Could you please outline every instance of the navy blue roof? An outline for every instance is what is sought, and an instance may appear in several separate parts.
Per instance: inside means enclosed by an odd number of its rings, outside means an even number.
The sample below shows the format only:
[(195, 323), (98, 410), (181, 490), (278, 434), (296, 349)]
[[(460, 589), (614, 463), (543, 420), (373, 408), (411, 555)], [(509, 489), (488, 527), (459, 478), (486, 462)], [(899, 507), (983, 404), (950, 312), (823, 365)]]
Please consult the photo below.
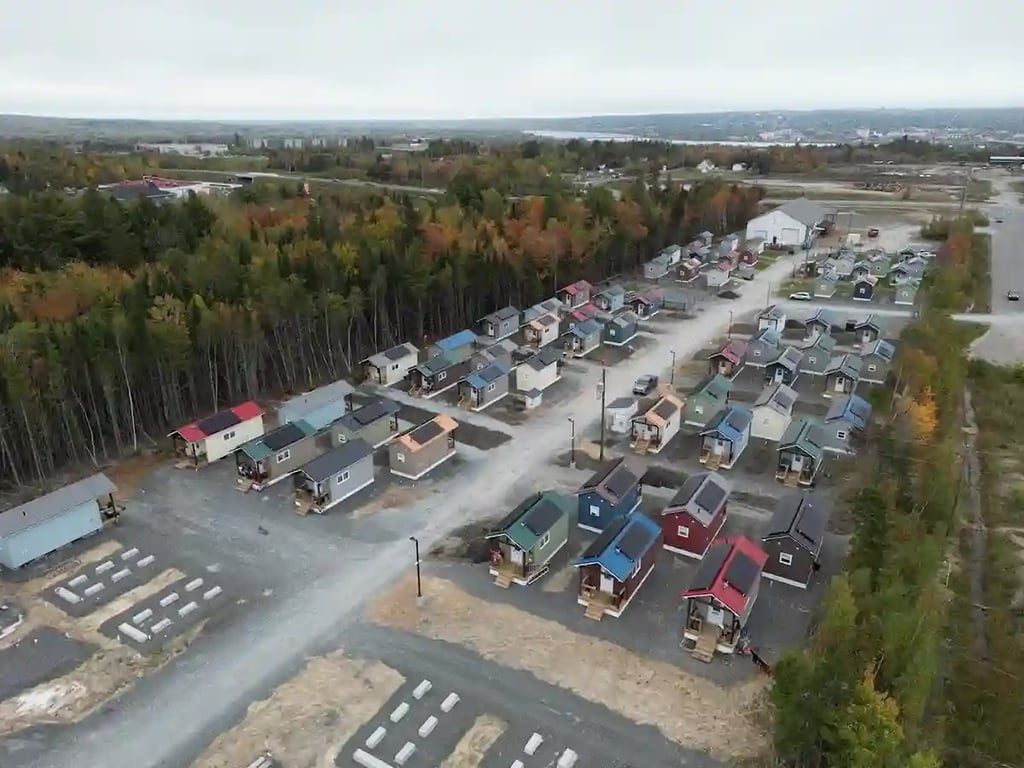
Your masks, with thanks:
[(508, 374), (510, 369), (505, 361), (495, 361), (484, 368), (472, 374), (466, 378), (466, 382), (474, 389), (482, 389), (488, 384)]
[(739, 441), (752, 420), (752, 410), (740, 405), (732, 405), (718, 411), (705, 430), (701, 432), (702, 435), (717, 434), (732, 442)]
[(576, 336), (582, 338), (589, 336), (594, 333), (601, 330), (601, 323), (594, 319), (590, 319), (576, 325), (570, 332), (571, 333)]
[[(620, 582), (626, 581), (632, 573), (636, 565), (651, 548), (659, 544), (661, 536), (661, 527), (643, 514), (632, 514), (617, 534), (598, 552), (593, 553), (589, 551), (575, 564), (579, 566), (597, 564)], [(626, 554), (623, 549), (631, 553)]]

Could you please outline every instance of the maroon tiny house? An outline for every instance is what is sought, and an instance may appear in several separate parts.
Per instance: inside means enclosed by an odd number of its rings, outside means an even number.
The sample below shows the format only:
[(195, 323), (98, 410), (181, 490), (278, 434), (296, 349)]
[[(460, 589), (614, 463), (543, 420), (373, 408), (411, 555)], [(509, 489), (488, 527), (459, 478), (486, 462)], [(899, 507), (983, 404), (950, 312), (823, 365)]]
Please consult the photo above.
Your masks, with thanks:
[(579, 571), (578, 603), (585, 607), (584, 616), (599, 621), (606, 614), (617, 618), (621, 615), (653, 570), (660, 549), (661, 531), (656, 523), (641, 513), (635, 512), (627, 516), (615, 519), (587, 549), (575, 564)]
[(664, 549), (674, 553), (697, 559), (702, 558), (723, 527), (727, 516), (727, 502), (731, 489), (729, 482), (715, 472), (702, 472), (690, 475), (659, 516)]

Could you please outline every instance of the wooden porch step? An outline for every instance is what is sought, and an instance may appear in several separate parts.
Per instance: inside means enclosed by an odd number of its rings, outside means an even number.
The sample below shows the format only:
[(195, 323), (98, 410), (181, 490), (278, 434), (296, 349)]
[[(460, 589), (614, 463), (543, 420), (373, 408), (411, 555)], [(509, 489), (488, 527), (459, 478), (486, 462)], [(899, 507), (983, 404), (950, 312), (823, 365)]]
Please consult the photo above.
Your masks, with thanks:
[(503, 589), (508, 589), (513, 582), (513, 575), (511, 572), (503, 571), (499, 571), (499, 572), (495, 579), (495, 585)]
[(691, 653), (692, 656), (705, 663), (710, 663), (714, 656), (718, 638), (718, 633), (717, 628), (705, 626), (702, 630)]
[(650, 443), (650, 439), (643, 439), (638, 441), (634, 444), (634, 448), (635, 452), (639, 454), (643, 454), (647, 453)]
[(309, 514), (312, 506), (312, 502), (307, 500), (297, 500), (295, 503), (295, 510), (297, 515), (304, 516)]
[(798, 487), (799, 483), (799, 474), (793, 473), (788, 473), (783, 481), (783, 484), (788, 487), (794, 488)]
[(600, 602), (591, 600), (587, 605), (584, 614), (585, 617), (596, 621), (601, 621), (605, 613), (605, 605)]
[(721, 464), (722, 459), (720, 455), (714, 453), (710, 453), (707, 457), (705, 461), (705, 466), (707, 469), (714, 470), (718, 468)]
[(244, 494), (251, 490), (255, 482), (250, 479), (239, 479), (236, 484), (236, 490)]

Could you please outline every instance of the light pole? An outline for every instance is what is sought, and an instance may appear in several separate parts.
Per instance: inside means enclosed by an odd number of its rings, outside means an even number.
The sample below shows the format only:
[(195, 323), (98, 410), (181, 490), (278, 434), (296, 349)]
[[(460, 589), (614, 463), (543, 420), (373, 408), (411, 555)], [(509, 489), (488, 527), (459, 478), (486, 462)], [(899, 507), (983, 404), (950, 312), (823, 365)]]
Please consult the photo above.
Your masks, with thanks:
[(674, 387), (674, 381), (676, 366), (676, 354), (674, 350), (670, 350), (671, 358), (672, 358), (670, 376), (670, 385)]
[(575, 423), (573, 417), (568, 417), (568, 420), (571, 426), (571, 441), (570, 464), (570, 468), (575, 468), (576, 464), (575, 455)]
[(727, 340), (731, 340), (731, 335), (733, 324), (733, 318), (734, 314), (732, 310), (729, 310), (729, 319), (730, 317), (729, 324), (727, 334)]
[(414, 543), (415, 549), (415, 559), (417, 583), (417, 598), (422, 599), (422, 588), (420, 564), (419, 542), (416, 536), (410, 536), (409, 539)]
[(605, 433), (606, 411), (606, 368), (602, 366), (602, 378), (599, 387), (601, 403), (600, 443), (599, 461), (603, 462), (605, 458)]

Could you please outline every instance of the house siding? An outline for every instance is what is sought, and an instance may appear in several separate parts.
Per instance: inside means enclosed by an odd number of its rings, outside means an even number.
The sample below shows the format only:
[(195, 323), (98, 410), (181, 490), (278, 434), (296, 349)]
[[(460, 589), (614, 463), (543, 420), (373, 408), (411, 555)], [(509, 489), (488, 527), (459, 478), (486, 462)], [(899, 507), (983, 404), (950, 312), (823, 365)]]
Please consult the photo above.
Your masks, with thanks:
[[(880, 357), (871, 355), (862, 358), (863, 360), (861, 380), (870, 383), (884, 383), (888, 375), (890, 364)], [(875, 370), (871, 370), (871, 366), (875, 366)]]
[(331, 428), (331, 446), (337, 446), (357, 438), (363, 439), (370, 445), (375, 447), (389, 439), (395, 434), (394, 425), (394, 417), (386, 416), (358, 430), (349, 429), (343, 424), (337, 421)]
[[(456, 445), (453, 434), (446, 437), (440, 437), (424, 445), (418, 451), (410, 451), (400, 442), (393, 442), (388, 446), (389, 466), (392, 473), (397, 475), (416, 478), (424, 474), (431, 468), (454, 456), (456, 452)], [(404, 461), (399, 460), (398, 455), (404, 456)]]
[[(300, 440), (295, 443), (269, 455), (261, 462), (257, 462), (240, 450), (235, 452), (236, 464), (239, 476), (249, 477), (242, 470), (247, 469), (254, 473), (258, 463), (262, 463), (265, 477), (263, 483), (269, 483), (282, 478), (296, 471), (323, 452), (316, 435), (311, 435)], [(290, 451), (290, 457), (284, 461), (279, 463), (276, 457), (285, 451)]]
[(61, 514), (0, 539), (0, 565), (10, 569), (15, 569), (46, 555), (70, 543), (101, 530), (102, 522), (98, 501), (90, 500)]
[[(804, 585), (808, 584), (813, 573), (814, 557), (805, 549), (794, 542), (788, 537), (777, 537), (761, 541), (761, 547), (769, 555), (763, 570), (764, 578), (784, 579)], [(781, 563), (780, 558), (781, 553), (789, 554), (792, 558), (792, 564), (787, 566)]]
[(552, 363), (539, 371), (525, 364), (519, 366), (515, 369), (516, 383), (516, 388), (521, 391), (528, 391), (532, 389), (543, 390), (555, 383), (558, 377), (558, 363)]
[(607, 500), (595, 490), (585, 492), (578, 495), (578, 526), (587, 530), (602, 531), (614, 520), (630, 512), (639, 503), (641, 496), (641, 489), (639, 485), (626, 495), (618, 505), (613, 504)]
[(625, 581), (622, 596), (622, 603), (620, 608), (620, 612), (625, 609), (625, 604), (631, 599), (640, 588), (646, 578), (655, 565), (659, 554), (662, 548), (655, 542), (642, 557), (640, 567), (637, 572), (630, 577)]
[(263, 416), (258, 417), (241, 422), (222, 432), (208, 437), (204, 440), (206, 460), (211, 463), (231, 454), (242, 445), (264, 434)]
[(549, 530), (550, 536), (550, 540), (546, 546), (534, 551), (534, 563), (538, 565), (546, 564), (567, 542), (569, 533), (569, 519), (568, 515), (561, 515)]
[(367, 378), (384, 386), (390, 386), (400, 382), (407, 376), (409, 371), (418, 364), (418, 355), (411, 353), (397, 360), (393, 361), (379, 368), (370, 363), (365, 365)]
[[(308, 482), (303, 485), (318, 493), (323, 493), (327, 498), (323, 506), (319, 508), (321, 512), (343, 501), (374, 481), (374, 472), (373, 455), (371, 454), (357, 461), (351, 465), (319, 483), (313, 484)], [(343, 472), (349, 472), (349, 478), (342, 483), (336, 482)]]
[[(663, 547), (670, 551), (682, 552), (698, 558), (702, 558), (707, 549), (723, 527), (728, 509), (724, 506), (714, 517), (708, 527), (705, 527), (687, 512), (679, 512), (663, 515), (659, 520), (662, 530)], [(685, 538), (679, 535), (679, 526), (687, 526), (689, 535)]]
[[(494, 402), (508, 394), (509, 390), (509, 375), (503, 375), (480, 390), (474, 390), (468, 381), (464, 380), (459, 383), (458, 388), (459, 398), (465, 397), (472, 408), (480, 409)], [(488, 391), (491, 384), (495, 386), (493, 390)]]
[(637, 335), (638, 331), (638, 324), (634, 322), (621, 327), (613, 323), (606, 324), (604, 328), (604, 343), (610, 345), (620, 345), (626, 343)]

